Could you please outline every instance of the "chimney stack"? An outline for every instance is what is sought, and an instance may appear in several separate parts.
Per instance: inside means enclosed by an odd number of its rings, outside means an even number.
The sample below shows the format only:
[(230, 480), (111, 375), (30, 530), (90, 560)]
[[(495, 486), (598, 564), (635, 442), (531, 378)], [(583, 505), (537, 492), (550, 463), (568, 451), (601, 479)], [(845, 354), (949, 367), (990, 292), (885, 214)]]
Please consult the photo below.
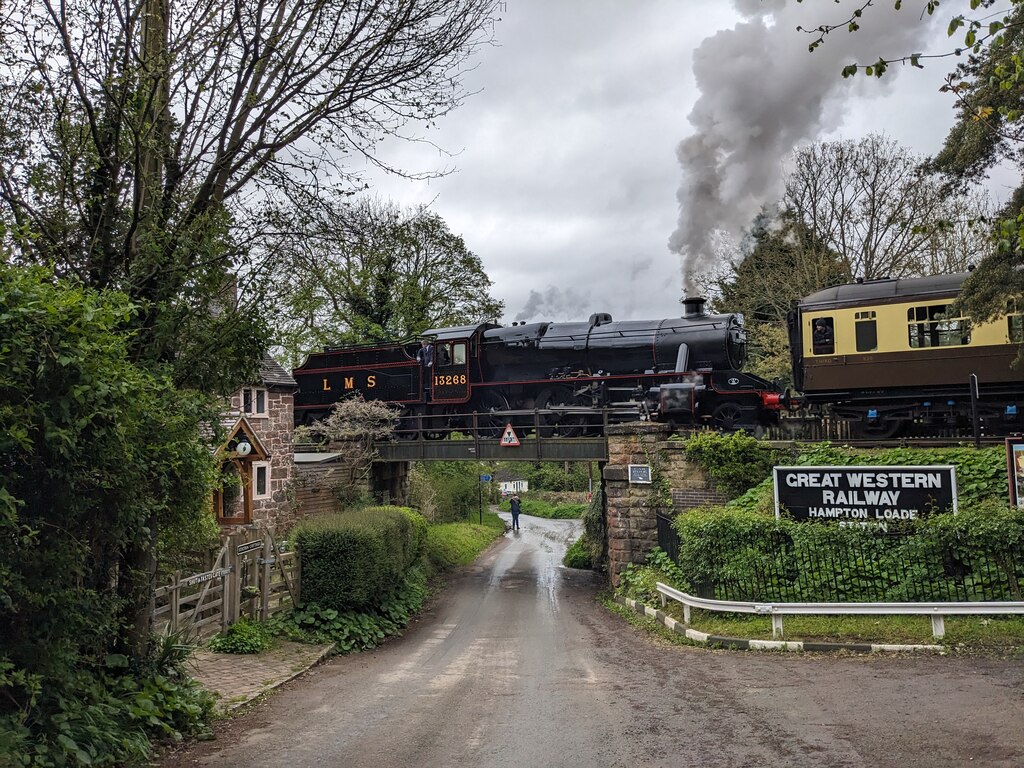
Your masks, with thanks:
[(706, 314), (704, 308), (707, 299), (701, 297), (688, 297), (683, 300), (683, 318), (695, 318), (704, 316)]

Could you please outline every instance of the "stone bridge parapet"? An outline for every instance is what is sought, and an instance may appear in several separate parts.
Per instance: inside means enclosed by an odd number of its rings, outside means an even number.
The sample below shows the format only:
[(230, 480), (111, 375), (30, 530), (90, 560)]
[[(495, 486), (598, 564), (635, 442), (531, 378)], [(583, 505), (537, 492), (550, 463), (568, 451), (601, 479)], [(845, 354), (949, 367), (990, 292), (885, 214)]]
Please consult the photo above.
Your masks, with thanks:
[[(683, 440), (670, 440), (670, 430), (664, 425), (646, 422), (611, 426), (606, 429), (608, 443), (608, 461), (603, 470), (604, 489), (608, 538), (608, 566), (612, 585), (617, 586), (622, 572), (630, 563), (643, 564), (648, 553), (658, 544), (657, 517), (659, 513), (670, 517), (682, 511), (703, 505), (724, 503), (729, 499), (720, 492), (699, 466), (687, 460)], [(630, 464), (650, 467), (650, 482), (640, 482), (646, 479), (642, 470), (630, 477)]]

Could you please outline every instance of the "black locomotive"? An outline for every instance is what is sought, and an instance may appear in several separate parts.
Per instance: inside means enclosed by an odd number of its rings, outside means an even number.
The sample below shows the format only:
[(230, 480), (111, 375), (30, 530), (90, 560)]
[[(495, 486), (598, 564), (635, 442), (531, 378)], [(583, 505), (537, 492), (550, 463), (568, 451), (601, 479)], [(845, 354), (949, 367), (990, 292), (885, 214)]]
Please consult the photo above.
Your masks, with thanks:
[(634, 421), (645, 411), (650, 417), (682, 424), (703, 424), (728, 430), (742, 427), (753, 431), (776, 422), (785, 397), (771, 382), (741, 371), (747, 342), (739, 314), (706, 314), (703, 299), (687, 299), (682, 317), (656, 320), (616, 322), (606, 313), (593, 314), (587, 322), (490, 324), (433, 329), (422, 334), (434, 343), (433, 367), (424, 369), (415, 358), (418, 342), (328, 348), (312, 355), (293, 373), (301, 389), (296, 398), (296, 421), (304, 424), (323, 417), (337, 400), (356, 391), (369, 400), (383, 400), (403, 407), (402, 433), (414, 424), (425, 425), (428, 436), (441, 437), (454, 429), (495, 436), (510, 422), (522, 433), (536, 427), (545, 435), (574, 436), (599, 433), (604, 423)]

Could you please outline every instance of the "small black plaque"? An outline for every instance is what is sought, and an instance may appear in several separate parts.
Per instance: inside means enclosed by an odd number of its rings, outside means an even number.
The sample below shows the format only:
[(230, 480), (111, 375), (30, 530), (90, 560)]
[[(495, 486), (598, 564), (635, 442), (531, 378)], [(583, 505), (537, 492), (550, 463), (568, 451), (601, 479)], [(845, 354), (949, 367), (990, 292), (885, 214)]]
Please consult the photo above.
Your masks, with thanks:
[(652, 479), (651, 466), (646, 464), (630, 464), (628, 467), (628, 479), (631, 484), (652, 484)]

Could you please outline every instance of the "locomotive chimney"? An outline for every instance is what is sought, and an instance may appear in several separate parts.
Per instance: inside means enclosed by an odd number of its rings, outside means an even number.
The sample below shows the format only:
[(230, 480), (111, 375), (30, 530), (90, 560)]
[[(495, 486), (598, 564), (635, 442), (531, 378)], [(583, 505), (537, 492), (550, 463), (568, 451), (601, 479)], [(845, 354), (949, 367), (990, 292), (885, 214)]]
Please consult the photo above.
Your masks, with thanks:
[(706, 315), (704, 308), (707, 299), (700, 297), (687, 297), (682, 302), (684, 310), (683, 315), (684, 318), (694, 318)]

